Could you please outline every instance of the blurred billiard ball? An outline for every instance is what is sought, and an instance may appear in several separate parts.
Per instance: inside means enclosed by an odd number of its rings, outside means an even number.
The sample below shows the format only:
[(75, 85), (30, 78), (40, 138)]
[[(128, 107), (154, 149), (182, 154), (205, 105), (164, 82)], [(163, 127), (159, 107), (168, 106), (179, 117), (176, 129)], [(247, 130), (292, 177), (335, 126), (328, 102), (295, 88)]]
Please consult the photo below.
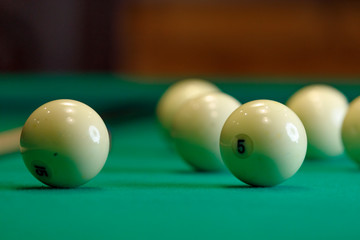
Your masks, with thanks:
[(178, 152), (183, 159), (195, 169), (201, 171), (217, 171), (226, 169), (221, 159), (219, 145), (220, 133), (224, 123), (227, 118), (236, 108), (240, 106), (240, 102), (231, 96), (221, 92), (212, 92), (190, 100), (183, 104), (175, 114), (172, 127), (171, 134)]
[(291, 96), (286, 105), (294, 111), (299, 116), (305, 127), (308, 139), (308, 143), (307, 158), (325, 158), (339, 155), (343, 153), (344, 149), (341, 137), (341, 128), (344, 117), (348, 108), (348, 102), (345, 96), (338, 90), (333, 87), (326, 85), (316, 84), (307, 86), (299, 90), (293, 95)]
[(345, 150), (349, 157), (355, 161), (356, 163), (360, 165), (360, 97), (358, 97), (355, 99), (350, 103), (348, 111), (344, 119), (342, 127), (342, 139), (344, 144)]
[(180, 107), (186, 102), (191, 99), (202, 95), (207, 93), (214, 92), (219, 92), (220, 90), (217, 86), (210, 82), (200, 79), (186, 79), (177, 82), (171, 85), (164, 93), (161, 97), (158, 103), (156, 108), (156, 112), (157, 118), (161, 126), (165, 136), (170, 140), (170, 134), (172, 123), (174, 116)]

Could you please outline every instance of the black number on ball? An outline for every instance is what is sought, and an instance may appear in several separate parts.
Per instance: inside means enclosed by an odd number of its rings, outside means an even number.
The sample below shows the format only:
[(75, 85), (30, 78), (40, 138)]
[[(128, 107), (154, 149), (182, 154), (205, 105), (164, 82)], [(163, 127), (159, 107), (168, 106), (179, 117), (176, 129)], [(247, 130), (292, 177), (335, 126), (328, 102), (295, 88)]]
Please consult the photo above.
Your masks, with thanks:
[(246, 153), (245, 152), (245, 144), (244, 146), (245, 140), (243, 139), (239, 139), (237, 143), (237, 149), (240, 154)]
[(48, 177), (48, 174), (45, 167), (34, 165), (35, 169), (36, 169), (36, 173), (40, 176), (44, 176)]

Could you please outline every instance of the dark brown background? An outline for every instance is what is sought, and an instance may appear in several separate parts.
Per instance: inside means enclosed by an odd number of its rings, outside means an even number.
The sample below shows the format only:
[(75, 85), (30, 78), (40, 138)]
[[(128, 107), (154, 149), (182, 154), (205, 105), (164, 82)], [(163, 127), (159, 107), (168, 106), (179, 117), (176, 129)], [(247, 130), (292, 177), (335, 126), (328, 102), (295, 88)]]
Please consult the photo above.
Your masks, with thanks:
[(107, 1), (65, 0), (61, 1), (49, 0), (1, 0), (0, 5), (0, 71), (49, 71), (64, 72), (105, 71), (149, 75), (249, 75), (326, 76), (358, 77), (360, 72), (360, 1), (322, 1), (318, 0), (298, 1), (273, 1), (255, 0), (251, 1), (207, 0), (192, 1), (158, 0)]

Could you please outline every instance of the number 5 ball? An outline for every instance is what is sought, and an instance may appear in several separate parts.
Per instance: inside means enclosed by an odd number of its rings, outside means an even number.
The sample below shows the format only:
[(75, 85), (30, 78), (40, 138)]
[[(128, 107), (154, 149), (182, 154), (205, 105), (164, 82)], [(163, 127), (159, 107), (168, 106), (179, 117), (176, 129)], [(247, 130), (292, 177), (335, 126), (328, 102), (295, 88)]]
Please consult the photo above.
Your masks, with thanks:
[(42, 182), (50, 186), (57, 187), (76, 187), (85, 183), (97, 175), (104, 165), (108, 156), (109, 148), (109, 135), (106, 127), (100, 116), (90, 107), (80, 102), (72, 100), (56, 100), (47, 103), (41, 106), (33, 112), (27, 120), (23, 128), (20, 141), (20, 147), (23, 159), (26, 166), (33, 176)]
[(306, 154), (307, 142), (306, 132), (302, 123), (295, 113), (283, 104), (269, 100), (256, 100), (245, 104), (236, 109), (227, 119), (222, 129), (220, 140), (220, 149), (222, 158), (225, 164), (232, 173), (240, 180), (250, 185), (264, 187), (277, 185), (295, 174), (302, 164)]

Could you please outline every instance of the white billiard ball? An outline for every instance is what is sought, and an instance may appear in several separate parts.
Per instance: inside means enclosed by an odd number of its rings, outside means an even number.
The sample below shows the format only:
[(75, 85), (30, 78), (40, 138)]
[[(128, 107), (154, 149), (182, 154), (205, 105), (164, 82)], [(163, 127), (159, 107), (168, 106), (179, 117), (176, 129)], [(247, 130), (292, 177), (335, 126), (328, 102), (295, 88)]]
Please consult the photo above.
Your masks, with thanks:
[(161, 97), (157, 105), (156, 112), (158, 120), (164, 131), (165, 136), (169, 137), (173, 118), (176, 112), (182, 104), (191, 99), (206, 93), (221, 91), (212, 83), (204, 80), (198, 79), (186, 79), (175, 83), (170, 86)]
[(228, 118), (225, 123), (221, 132), (220, 143), (220, 149), (222, 158), (225, 164), (235, 177), (244, 182), (250, 185), (263, 187), (276, 185), (293, 176), (298, 170), (302, 164), (306, 153), (307, 143), (306, 133), (303, 125), (301, 121), (293, 111), (284, 105), (275, 101), (267, 100), (256, 100), (244, 104), (235, 110)]
[(345, 150), (349, 157), (355, 161), (356, 163), (360, 165), (360, 96), (359, 96), (351, 102), (348, 110), (343, 122), (342, 129), (342, 139), (344, 144)]
[(341, 138), (341, 128), (348, 106), (348, 102), (345, 96), (338, 90), (328, 85), (309, 85), (299, 90), (288, 100), (287, 105), (290, 108), (297, 114), (303, 123), (307, 133), (308, 143), (307, 158), (323, 158), (341, 155), (344, 150)]
[(87, 182), (97, 175), (104, 165), (108, 156), (109, 148), (109, 135), (106, 127), (100, 116), (90, 107), (80, 102), (72, 100), (56, 100), (47, 103), (41, 106), (32, 113), (27, 120), (23, 128), (20, 139), (20, 148), (23, 159), (26, 166), (32, 175), (42, 182), (53, 187), (61, 187), (65, 188), (76, 187)]
[(224, 123), (227, 118), (240, 104), (236, 99), (227, 94), (220, 92), (213, 92), (192, 99), (183, 104), (178, 110), (174, 116), (171, 134), (173, 138), (176, 148), (181, 157), (189, 164), (197, 170), (202, 171), (216, 171), (225, 169), (221, 159), (219, 145), (220, 132)]

